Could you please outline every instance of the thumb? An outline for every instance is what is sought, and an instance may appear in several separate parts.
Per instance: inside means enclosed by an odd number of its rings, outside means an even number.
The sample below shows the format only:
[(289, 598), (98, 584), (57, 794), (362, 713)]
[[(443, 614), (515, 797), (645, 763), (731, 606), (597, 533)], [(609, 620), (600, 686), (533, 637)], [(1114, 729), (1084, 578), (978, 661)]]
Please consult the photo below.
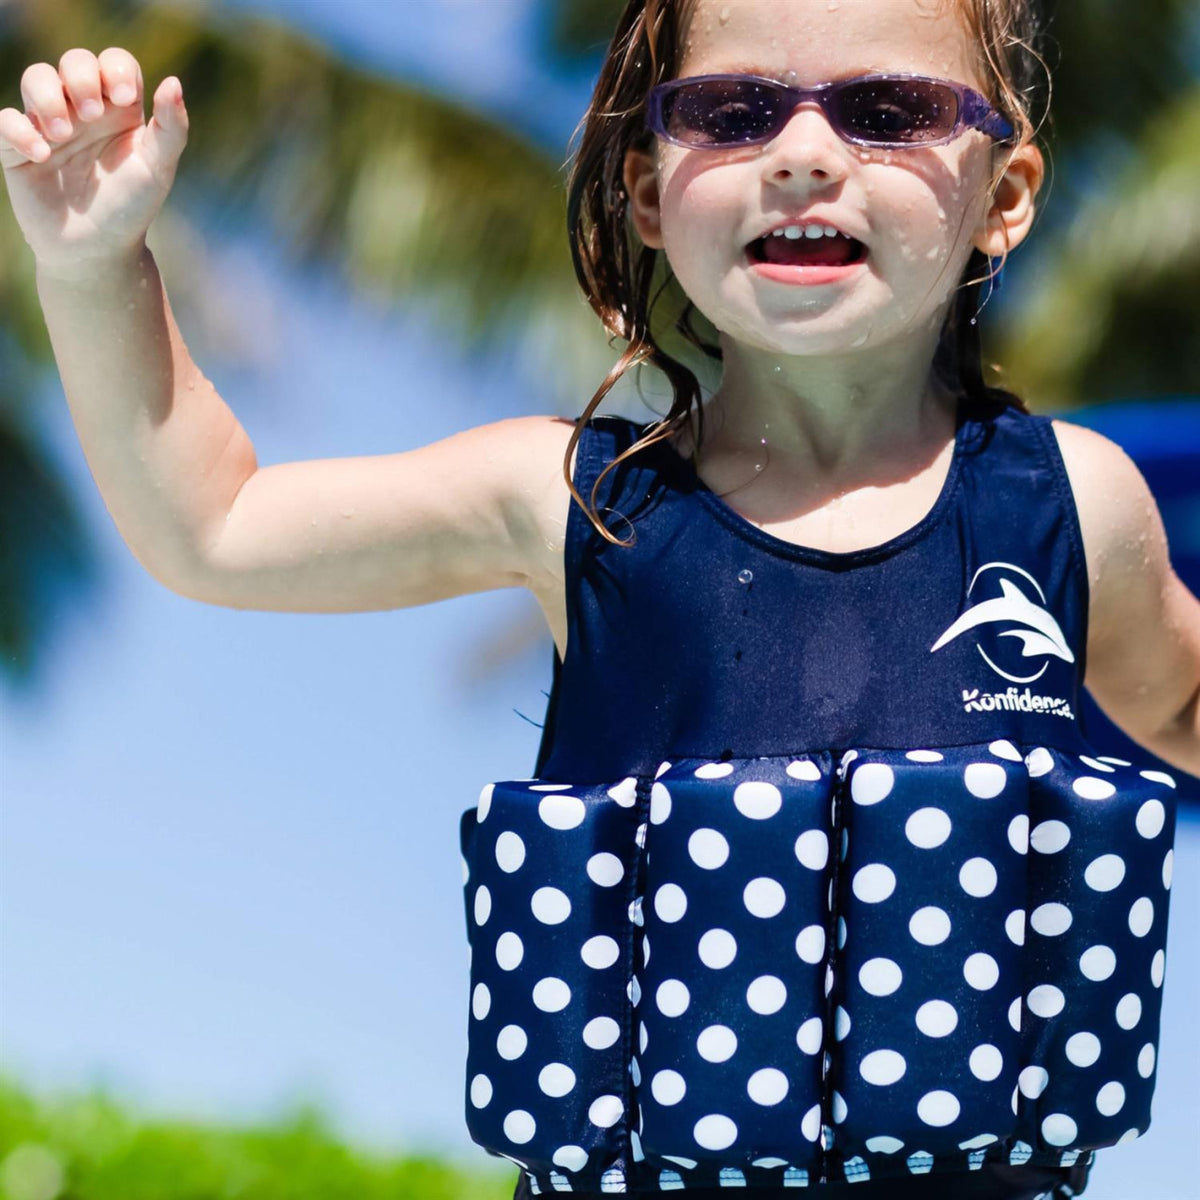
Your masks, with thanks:
[(142, 144), (143, 151), (154, 174), (169, 185), (187, 140), (188, 118), (182, 95), (182, 85), (176, 76), (169, 76), (160, 83), (153, 96), (153, 114), (145, 129)]

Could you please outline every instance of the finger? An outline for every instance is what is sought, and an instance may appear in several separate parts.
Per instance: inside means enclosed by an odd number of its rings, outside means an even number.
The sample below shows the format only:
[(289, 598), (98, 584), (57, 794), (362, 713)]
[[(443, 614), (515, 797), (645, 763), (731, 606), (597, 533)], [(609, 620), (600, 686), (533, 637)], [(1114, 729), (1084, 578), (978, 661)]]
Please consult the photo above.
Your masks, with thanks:
[(59, 75), (64, 85), (68, 100), (79, 117), (85, 121), (94, 120), (103, 115), (104, 105), (101, 94), (101, 84), (98, 60), (91, 51), (81, 48), (73, 48), (64, 53), (59, 64)]
[(10, 107), (0, 110), (0, 158), (5, 166), (15, 165), (20, 159), (14, 159), (14, 153), (35, 162), (43, 162), (50, 156), (51, 148), (27, 116), (16, 109)]
[(21, 92), (26, 112), (33, 119), (48, 141), (65, 141), (73, 135), (73, 125), (69, 116), (66, 98), (58, 71), (48, 63), (35, 63), (26, 69), (21, 78)]
[(153, 96), (153, 116), (146, 126), (142, 145), (152, 169), (162, 179), (171, 180), (187, 139), (188, 121), (182, 95), (182, 85), (176, 76), (169, 76), (160, 83)]
[(101, 52), (98, 59), (103, 92), (116, 105), (122, 107), (142, 102), (142, 74), (139, 64), (132, 54), (120, 47), (109, 47)]

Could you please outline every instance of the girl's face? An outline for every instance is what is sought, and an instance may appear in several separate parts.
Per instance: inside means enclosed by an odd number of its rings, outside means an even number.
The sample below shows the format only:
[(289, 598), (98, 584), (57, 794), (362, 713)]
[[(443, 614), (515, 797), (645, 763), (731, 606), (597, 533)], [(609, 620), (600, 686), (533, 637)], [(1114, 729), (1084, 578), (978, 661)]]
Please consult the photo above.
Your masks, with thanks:
[[(630, 151), (625, 176), (634, 223), (645, 244), (663, 250), (684, 291), (718, 329), (741, 343), (784, 354), (817, 354), (859, 349), (919, 333), (935, 337), (974, 245), (992, 255), (1002, 252), (1006, 222), (1011, 246), (1020, 240), (1033, 216), (1031, 196), (1025, 224), (988, 219), (987, 198), (995, 142), (975, 129), (942, 146), (888, 150), (859, 147), (841, 140), (815, 102), (798, 108), (778, 136), (766, 145), (713, 150), (682, 147), (656, 138), (652, 153)], [(986, 91), (957, 2), (945, 0), (695, 0), (685, 24), (679, 77), (716, 73), (753, 73), (804, 87), (870, 72), (902, 72), (944, 78)], [(757, 270), (748, 245), (770, 229), (800, 218), (823, 221), (866, 244), (864, 263), (830, 284), (782, 283)]]

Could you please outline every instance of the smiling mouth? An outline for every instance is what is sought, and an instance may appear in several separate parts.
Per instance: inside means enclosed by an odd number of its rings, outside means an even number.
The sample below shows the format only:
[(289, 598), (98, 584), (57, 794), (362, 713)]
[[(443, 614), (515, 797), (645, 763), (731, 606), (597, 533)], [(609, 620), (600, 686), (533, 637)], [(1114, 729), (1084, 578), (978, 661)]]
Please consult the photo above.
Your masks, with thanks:
[(867, 249), (864, 243), (839, 233), (836, 237), (802, 238), (792, 239), (781, 236), (767, 236), (756, 239), (747, 245), (747, 255), (752, 263), (767, 263), (794, 266), (848, 266), (866, 259)]

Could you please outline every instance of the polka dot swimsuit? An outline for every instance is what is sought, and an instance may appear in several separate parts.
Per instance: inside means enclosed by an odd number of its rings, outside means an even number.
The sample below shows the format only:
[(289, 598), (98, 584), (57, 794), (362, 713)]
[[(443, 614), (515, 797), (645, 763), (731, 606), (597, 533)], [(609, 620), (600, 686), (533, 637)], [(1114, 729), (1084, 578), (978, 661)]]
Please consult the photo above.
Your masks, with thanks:
[[(1171, 877), (1176, 781), (1161, 771), (1092, 752), (1077, 722), (1088, 587), (1073, 504), (1049, 423), (1011, 410), (987, 420), (960, 419), (951, 471), (935, 508), (910, 531), (872, 550), (837, 555), (792, 545), (759, 530), (713, 494), (667, 445), (654, 446), (607, 476), (598, 498), (609, 529), (638, 539), (630, 550), (604, 542), (574, 507), (567, 527), (568, 650), (555, 675), (534, 778), (489, 783), (461, 823), (471, 982), (465, 1113), (473, 1139), (523, 1168), (522, 1194), (693, 1191), (746, 1186), (764, 1197), (804, 1186), (874, 1195), (939, 1195), (949, 1173), (993, 1187), (955, 1195), (1026, 1196), (1003, 1172), (1080, 1190), (1095, 1150), (1140, 1136), (1150, 1124)], [(581, 492), (644, 428), (619, 418), (597, 418), (581, 434), (574, 481)]]

